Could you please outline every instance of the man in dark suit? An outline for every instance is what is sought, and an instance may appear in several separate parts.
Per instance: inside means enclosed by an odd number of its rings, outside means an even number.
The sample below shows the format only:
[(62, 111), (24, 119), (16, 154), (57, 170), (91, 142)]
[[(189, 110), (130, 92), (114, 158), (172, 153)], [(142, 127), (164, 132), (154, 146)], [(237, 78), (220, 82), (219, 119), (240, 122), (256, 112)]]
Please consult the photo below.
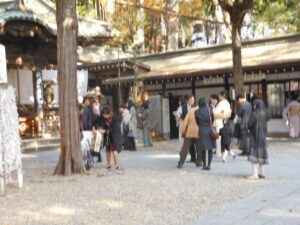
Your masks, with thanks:
[(239, 104), (238, 115), (240, 118), (240, 136), (241, 136), (239, 149), (243, 150), (241, 151), (243, 152), (239, 155), (245, 155), (245, 156), (249, 154), (250, 146), (250, 141), (248, 127), (248, 121), (252, 113), (252, 108), (251, 104), (247, 101), (244, 95), (238, 95), (237, 98), (237, 100)]
[[(191, 109), (193, 107), (194, 107), (195, 100), (193, 95), (192, 95), (188, 96), (188, 98), (187, 103), (182, 106), (182, 110), (181, 119), (184, 120), (186, 116)], [(191, 157), (190, 162), (192, 162), (196, 163), (196, 152), (195, 147), (196, 147), (194, 143), (192, 143), (189, 149), (189, 152)]]

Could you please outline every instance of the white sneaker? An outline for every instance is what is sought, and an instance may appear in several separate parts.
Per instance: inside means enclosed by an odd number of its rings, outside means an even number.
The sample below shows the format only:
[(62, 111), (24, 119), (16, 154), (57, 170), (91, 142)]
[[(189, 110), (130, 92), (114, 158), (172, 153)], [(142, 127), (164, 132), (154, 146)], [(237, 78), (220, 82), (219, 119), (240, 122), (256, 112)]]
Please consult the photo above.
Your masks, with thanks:
[(222, 160), (225, 164), (226, 160), (226, 156), (223, 155), (222, 158)]

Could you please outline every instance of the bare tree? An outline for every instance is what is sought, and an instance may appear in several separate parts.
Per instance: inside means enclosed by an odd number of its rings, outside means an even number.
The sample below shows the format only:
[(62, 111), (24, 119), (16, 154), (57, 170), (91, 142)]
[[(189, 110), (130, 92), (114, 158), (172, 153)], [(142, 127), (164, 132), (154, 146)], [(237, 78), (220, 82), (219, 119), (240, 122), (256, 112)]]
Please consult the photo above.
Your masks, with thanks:
[(76, 0), (57, 0), (56, 3), (57, 31), (57, 51), (58, 69), (59, 91), (59, 102), (61, 142), (61, 151), (59, 161), (53, 174), (60, 175), (69, 175), (73, 173), (84, 173), (85, 169), (80, 148), (79, 135), (79, 124), (78, 120), (79, 116), (77, 104), (77, 77), (76, 73), (77, 55), (77, 41), (78, 25), (76, 13)]

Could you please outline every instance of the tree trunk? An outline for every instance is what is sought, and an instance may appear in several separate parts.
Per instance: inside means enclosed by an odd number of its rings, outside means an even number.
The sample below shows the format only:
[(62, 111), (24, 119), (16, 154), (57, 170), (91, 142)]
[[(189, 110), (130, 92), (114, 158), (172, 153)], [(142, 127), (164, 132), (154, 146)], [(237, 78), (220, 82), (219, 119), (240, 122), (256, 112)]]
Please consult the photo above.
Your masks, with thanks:
[(100, 4), (99, 0), (95, 0), (95, 7), (98, 21), (99, 20), (103, 20), (102, 17), (102, 13), (101, 15), (102, 11), (100, 11)]
[[(144, 39), (145, 41), (144, 32), (144, 23), (143, 25), (144, 17), (144, 10), (141, 6), (140, 8), (137, 8), (137, 18), (136, 18), (138, 23), (138, 27), (136, 32), (134, 40), (135, 44), (139, 49), (141, 54), (145, 52), (145, 48)], [(142, 6), (144, 5), (144, 0), (137, 0), (137, 5)]]
[(79, 135), (79, 117), (77, 101), (77, 75), (76, 71), (77, 55), (77, 36), (78, 28), (76, 12), (76, 0), (56, 0), (57, 26), (57, 47), (58, 69), (59, 100), (60, 125), (61, 143), (61, 151), (58, 163), (54, 172), (57, 175), (69, 175), (73, 173), (84, 173), (85, 169), (80, 148)]
[(236, 94), (244, 94), (244, 80), (242, 66), (241, 45), (242, 47), (240, 31), (240, 26), (236, 24), (232, 23), (232, 46), (233, 66), (233, 78), (234, 88), (236, 92)]
[[(166, 42), (167, 51), (173, 51), (178, 49), (178, 36), (179, 24), (179, 20), (177, 16), (175, 16), (168, 15), (167, 26), (167, 44)], [(179, 11), (179, 1), (177, 0), (167, 0), (166, 3), (167, 1), (166, 7), (167, 5), (167, 11), (171, 13), (176, 13), (174, 14), (178, 15)]]
[[(214, 10), (213, 15), (214, 20), (217, 22), (223, 22), (226, 24), (217, 23), (216, 25), (216, 29), (215, 42), (218, 44), (223, 44), (228, 43), (231, 41), (230, 34), (232, 32), (228, 31), (231, 30), (230, 27), (230, 20), (229, 13), (224, 10), (221, 8), (218, 0), (212, 0), (213, 10)], [(228, 29), (227, 27), (228, 25)]]

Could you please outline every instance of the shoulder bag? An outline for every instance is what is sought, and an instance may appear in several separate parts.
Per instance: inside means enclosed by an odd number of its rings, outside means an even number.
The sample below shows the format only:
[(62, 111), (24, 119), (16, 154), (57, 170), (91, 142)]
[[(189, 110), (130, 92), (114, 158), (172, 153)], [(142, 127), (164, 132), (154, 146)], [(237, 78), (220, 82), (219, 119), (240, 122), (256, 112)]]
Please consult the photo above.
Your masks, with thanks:
[(210, 108), (207, 106), (208, 111), (209, 113), (209, 117), (210, 121), (211, 131), (210, 135), (212, 139), (218, 139), (219, 137), (219, 135), (215, 127), (213, 126), (211, 118)]

